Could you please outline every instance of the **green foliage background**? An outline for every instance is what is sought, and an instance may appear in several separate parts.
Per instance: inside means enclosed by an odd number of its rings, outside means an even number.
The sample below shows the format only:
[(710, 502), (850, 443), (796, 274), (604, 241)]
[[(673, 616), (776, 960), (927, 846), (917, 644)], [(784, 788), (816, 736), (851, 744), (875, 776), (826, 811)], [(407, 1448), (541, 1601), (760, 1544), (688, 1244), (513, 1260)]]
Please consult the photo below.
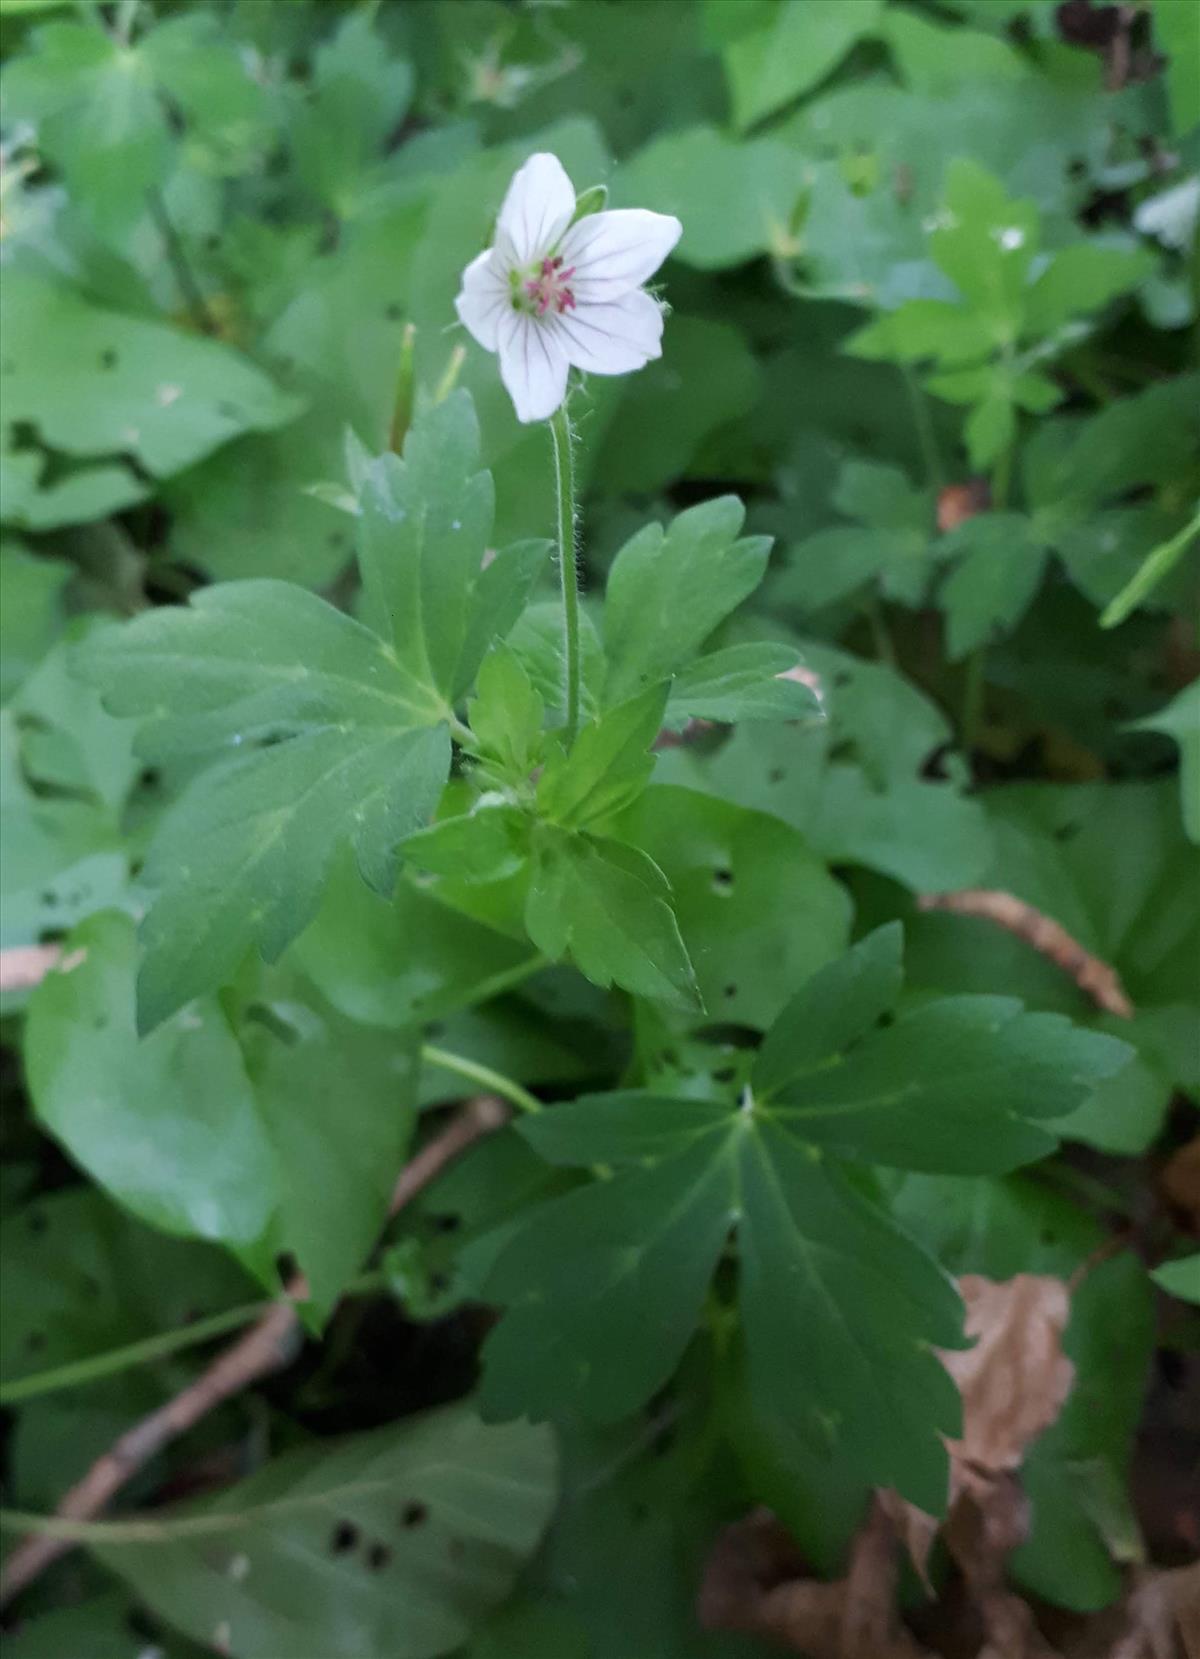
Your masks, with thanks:
[[(0, 0), (0, 563), (3, 951), (61, 943), (61, 969), (3, 995), (2, 1262), (6, 1504), (42, 1514), (133, 1418), (170, 1398), (296, 1264), (308, 1278), (304, 1346), (277, 1380), (225, 1407), (137, 1477), (127, 1507), (176, 1500), (148, 1529), (118, 1519), (24, 1596), (14, 1659), (221, 1651), (239, 1658), (750, 1659), (760, 1643), (696, 1629), (695, 1588), (719, 1526), (764, 1502), (788, 1524), (816, 1571), (835, 1576), (873, 1485), (940, 1511), (959, 1402), (932, 1350), (962, 1344), (955, 1274), (1074, 1273), (1116, 1230), (1141, 1232), (1083, 1281), (1067, 1335), (1077, 1388), (1026, 1466), (1032, 1532), (1012, 1563), (1020, 1587), (1074, 1612), (1114, 1602), (1127, 1563), (1173, 1549), (1139, 1527), (1127, 1481), (1156, 1346), (1187, 1351), (1197, 1260), (1151, 1197), (1150, 1173), (1197, 1129), (1200, 931), (1200, 560), (1200, 12), (1187, 0), (1155, 0), (1113, 29), (1042, 0), (425, 0), (79, 4)], [(584, 534), (584, 734), (564, 748), (549, 435), (517, 423), (494, 366), (454, 322), (453, 298), (518, 164), (536, 149), (557, 153), (577, 186), (680, 217), (684, 235), (656, 283), (670, 308), (660, 362), (573, 391)], [(920, 895), (998, 888), (1034, 906), (1120, 974), (1134, 1017), (1104, 1012), (1059, 968), (986, 920), (921, 908)], [(394, 1176), (445, 1105), (497, 1080), (523, 1111), (388, 1224)]]

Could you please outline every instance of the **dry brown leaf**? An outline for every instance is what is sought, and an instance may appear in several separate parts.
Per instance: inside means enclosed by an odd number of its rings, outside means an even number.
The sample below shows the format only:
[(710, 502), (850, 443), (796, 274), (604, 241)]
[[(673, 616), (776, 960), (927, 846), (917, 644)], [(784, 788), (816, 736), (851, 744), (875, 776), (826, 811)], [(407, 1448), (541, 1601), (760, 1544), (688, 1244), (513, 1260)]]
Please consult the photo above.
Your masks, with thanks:
[(725, 1529), (719, 1536), (708, 1559), (698, 1605), (699, 1620), (706, 1629), (741, 1629), (783, 1644), (814, 1659), (933, 1659), (901, 1623), (896, 1606), (895, 1532), (884, 1506), (876, 1501), (854, 1541), (845, 1579), (828, 1583), (805, 1576), (805, 1567), (789, 1534), (769, 1511), (761, 1508)]
[(941, 1352), (939, 1356), (958, 1386), (963, 1399), (964, 1429), (962, 1440), (948, 1442), (953, 1463), (992, 1473), (1015, 1471), (1033, 1439), (1056, 1420), (1073, 1383), (1074, 1367), (1062, 1351), (1061, 1338), (1069, 1318), (1070, 1302), (1066, 1284), (1054, 1277), (1022, 1274), (1001, 1283), (976, 1275), (964, 1275), (957, 1281), (966, 1306), (966, 1334), (977, 1339), (971, 1349)]

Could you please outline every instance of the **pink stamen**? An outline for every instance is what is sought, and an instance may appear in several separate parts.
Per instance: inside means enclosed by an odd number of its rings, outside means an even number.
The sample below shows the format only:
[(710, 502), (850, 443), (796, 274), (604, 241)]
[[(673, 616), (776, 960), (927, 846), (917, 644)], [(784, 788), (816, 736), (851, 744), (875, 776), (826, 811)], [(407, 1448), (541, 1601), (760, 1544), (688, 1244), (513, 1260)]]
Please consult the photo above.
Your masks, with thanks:
[(559, 315), (576, 307), (575, 296), (567, 285), (569, 279), (575, 275), (575, 267), (563, 269), (562, 256), (547, 256), (542, 259), (536, 276), (527, 279), (523, 286), (539, 317), (543, 317), (552, 306)]

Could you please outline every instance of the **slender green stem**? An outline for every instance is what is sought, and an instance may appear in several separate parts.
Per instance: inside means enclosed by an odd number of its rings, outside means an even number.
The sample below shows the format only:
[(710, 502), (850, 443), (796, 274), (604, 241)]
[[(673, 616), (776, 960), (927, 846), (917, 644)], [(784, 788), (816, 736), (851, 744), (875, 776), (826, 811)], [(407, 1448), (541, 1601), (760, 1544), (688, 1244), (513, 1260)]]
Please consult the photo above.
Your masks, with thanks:
[(573, 440), (565, 403), (555, 412), (549, 423), (552, 440), (556, 477), (557, 533), (564, 620), (564, 664), (566, 739), (569, 747), (574, 742), (579, 726), (581, 694), (581, 669), (579, 627), (579, 593), (575, 535), (576, 515)]
[(421, 1057), (426, 1063), (454, 1073), (507, 1100), (522, 1112), (534, 1113), (542, 1111), (542, 1103), (514, 1080), (480, 1063), (431, 1045), (421, 1045)]
[[(140, 1365), (154, 1363), (210, 1341), (253, 1322), (270, 1310), (282, 1298), (264, 1299), (234, 1307), (187, 1325), (0, 1385), (0, 1406), (7, 1407), (60, 1390), (79, 1387), (119, 1374)], [(345, 1298), (366, 1295), (388, 1288), (387, 1275), (377, 1269), (360, 1274), (341, 1292)]]
[[(982, 722), (986, 681), (986, 645), (981, 644), (969, 655), (966, 666), (960, 734), (964, 753), (969, 757), (977, 743)], [(1013, 449), (1010, 444), (997, 456), (991, 479), (991, 511), (1003, 512), (1007, 506), (1012, 475)]]
[(1107, 606), (1100, 618), (1100, 628), (1108, 629), (1120, 624), (1140, 605), (1171, 571), (1200, 533), (1200, 509), (1192, 520), (1175, 535), (1157, 547), (1148, 555), (1132, 578)]
[(156, 1361), (209, 1341), (252, 1322), (271, 1306), (270, 1300), (260, 1300), (232, 1308), (173, 1330), (18, 1379), (0, 1386), (0, 1406), (7, 1407), (28, 1399), (65, 1388), (77, 1387), (140, 1365)]

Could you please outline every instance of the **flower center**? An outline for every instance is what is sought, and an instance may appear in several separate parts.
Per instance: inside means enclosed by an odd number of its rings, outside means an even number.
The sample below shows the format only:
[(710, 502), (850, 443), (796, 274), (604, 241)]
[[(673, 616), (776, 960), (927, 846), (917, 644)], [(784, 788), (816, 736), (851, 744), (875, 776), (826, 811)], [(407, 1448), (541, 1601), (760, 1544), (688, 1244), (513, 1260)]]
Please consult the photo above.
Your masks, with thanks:
[(540, 317), (551, 311), (561, 314), (575, 307), (576, 301), (569, 284), (576, 271), (574, 266), (563, 268), (563, 256), (547, 256), (532, 268), (532, 274), (525, 279), (522, 285), (527, 307)]

